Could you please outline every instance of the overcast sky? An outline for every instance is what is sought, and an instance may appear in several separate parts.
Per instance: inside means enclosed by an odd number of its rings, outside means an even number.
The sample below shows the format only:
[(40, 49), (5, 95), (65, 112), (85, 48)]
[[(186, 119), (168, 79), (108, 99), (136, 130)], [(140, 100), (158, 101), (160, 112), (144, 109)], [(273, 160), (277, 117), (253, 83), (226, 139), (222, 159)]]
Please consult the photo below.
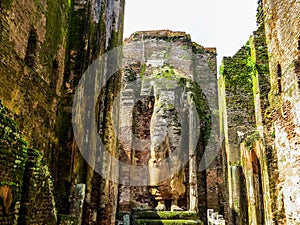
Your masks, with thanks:
[(138, 31), (149, 30), (168, 29), (176, 31), (184, 31), (191, 34), (192, 40), (205, 47), (216, 47), (218, 54), (218, 68), (223, 56), (231, 56), (235, 54), (241, 46), (245, 44), (249, 37), (256, 28), (256, 18), (257, 0), (169, 0), (126, 0), (125, 13), (125, 19), (124, 38), (129, 37), (131, 33)]

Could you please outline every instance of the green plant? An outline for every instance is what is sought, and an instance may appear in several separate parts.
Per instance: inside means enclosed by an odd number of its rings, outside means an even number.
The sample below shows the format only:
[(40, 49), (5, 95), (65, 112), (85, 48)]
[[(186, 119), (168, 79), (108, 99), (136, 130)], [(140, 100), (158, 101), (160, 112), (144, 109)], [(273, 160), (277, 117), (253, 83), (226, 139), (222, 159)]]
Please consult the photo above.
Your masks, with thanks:
[(253, 145), (256, 141), (261, 139), (259, 132), (257, 130), (255, 131), (249, 135), (247, 135), (243, 142), (247, 148), (251, 150), (253, 149)]
[(7, 185), (8, 186), (10, 186), (13, 187), (18, 185), (14, 182), (10, 181), (0, 181), (0, 186)]

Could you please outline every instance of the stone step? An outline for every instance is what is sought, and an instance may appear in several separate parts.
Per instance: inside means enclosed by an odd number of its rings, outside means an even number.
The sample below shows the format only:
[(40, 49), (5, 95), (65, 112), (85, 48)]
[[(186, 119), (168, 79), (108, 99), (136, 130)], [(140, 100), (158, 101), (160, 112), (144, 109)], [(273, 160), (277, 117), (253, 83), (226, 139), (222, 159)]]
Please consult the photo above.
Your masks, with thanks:
[(179, 220), (181, 219), (176, 220), (172, 220), (156, 219), (137, 219), (136, 221), (135, 219), (135, 224), (140, 225), (204, 225), (204, 223), (202, 221), (198, 220)]
[(166, 211), (143, 210), (139, 211), (135, 211), (133, 214), (133, 218), (136, 219), (165, 219), (174, 220), (178, 219), (191, 220), (195, 220), (199, 219), (199, 218), (196, 212), (182, 211), (176, 211), (170, 212), (172, 211)]

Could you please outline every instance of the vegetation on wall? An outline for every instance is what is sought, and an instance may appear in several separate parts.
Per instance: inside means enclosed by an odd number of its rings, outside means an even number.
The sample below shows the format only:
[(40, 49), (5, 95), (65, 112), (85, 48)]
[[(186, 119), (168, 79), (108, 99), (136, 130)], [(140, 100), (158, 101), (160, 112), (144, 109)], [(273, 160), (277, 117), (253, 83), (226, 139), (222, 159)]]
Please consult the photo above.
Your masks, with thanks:
[(53, 190), (53, 186), (51, 178), (51, 174), (39, 150), (28, 148), (28, 144), (23, 138), (16, 123), (13, 119), (13, 116), (0, 100), (0, 184), (0, 207), (1, 203), (5, 207), (0, 209), (0, 217), (1, 221), (14, 222), (18, 221), (19, 224), (31, 224), (35, 221), (44, 221), (45, 217), (50, 224), (55, 224), (55, 212), (53, 211), (54, 201), (52, 192)]
[[(0, 99), (0, 205), (1, 201), (4, 206), (4, 210), (7, 215), (11, 215), (11, 220), (13, 217), (15, 204), (21, 200), (21, 195), (23, 183), (23, 176), (25, 168), (25, 164), (27, 157), (27, 143), (22, 137), (20, 133), (17, 125), (15, 121), (11, 118), (12, 116), (9, 112), (7, 108), (3, 105)], [(3, 212), (0, 211), (0, 217)]]
[(247, 94), (253, 93), (252, 92), (252, 77), (251, 75), (252, 69), (248, 62), (251, 60), (250, 52), (249, 46), (248, 48), (249, 43), (248, 43), (240, 49), (233, 57), (225, 57), (223, 60), (223, 65), (221, 69), (221, 73), (225, 78), (226, 89), (234, 91), (235, 90), (239, 90)]

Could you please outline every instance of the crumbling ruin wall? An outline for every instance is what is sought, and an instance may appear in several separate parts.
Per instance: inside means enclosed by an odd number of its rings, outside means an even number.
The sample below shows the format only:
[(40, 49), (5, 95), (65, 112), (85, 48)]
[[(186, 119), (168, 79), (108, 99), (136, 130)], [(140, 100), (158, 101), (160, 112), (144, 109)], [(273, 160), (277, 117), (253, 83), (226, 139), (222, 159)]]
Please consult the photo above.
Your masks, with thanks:
[[(15, 171), (27, 182), (26, 188), (17, 192), (23, 193), (17, 198), (21, 199), (20, 211), (20, 220), (25, 224), (40, 223), (55, 224), (60, 220), (68, 220), (67, 216), (55, 216), (59, 214), (68, 214), (70, 209), (69, 197), (73, 186), (79, 183), (86, 183), (88, 195), (86, 204), (91, 203), (95, 210), (91, 213), (90, 207), (85, 208), (86, 220), (90, 223), (101, 220), (103, 224), (110, 224), (113, 217), (116, 205), (109, 200), (116, 195), (115, 191), (111, 192), (113, 185), (99, 177), (95, 180), (92, 170), (84, 162), (77, 148), (72, 132), (72, 103), (76, 87), (83, 73), (94, 60), (108, 50), (122, 44), (124, 1), (99, 0), (76, 1), (78, 0), (40, 1), (27, 0), (17, 1), (12, 0), (0, 2), (0, 53), (1, 57), (0, 68), (0, 97), (8, 108), (19, 127), (23, 136), (28, 142), (28, 157), (23, 158), (26, 162), (25, 170)], [(0, 171), (8, 173), (0, 179), (4, 186), (7, 182), (6, 176), (15, 177), (10, 171), (14, 166), (10, 164), (0, 164)], [(114, 95), (118, 86), (119, 80), (112, 80), (109, 85), (116, 88), (108, 88), (103, 102)], [(102, 183), (98, 196), (91, 200), (92, 185)], [(10, 161), (14, 161), (15, 156), (1, 148), (1, 154)], [(104, 209), (100, 212), (108, 217), (104, 219), (94, 214), (99, 208), (99, 204)], [(109, 102), (104, 105), (105, 113), (110, 114)], [(1, 208), (1, 215), (6, 216), (5, 209)], [(14, 220), (10, 218), (7, 223), (11, 224)], [(7, 195), (10, 189), (4, 190)], [(11, 182), (23, 183), (19, 180)], [(107, 207), (110, 203), (113, 207)], [(107, 121), (106, 127), (110, 126)]]
[(28, 148), (28, 143), (23, 139), (16, 122), (12, 119), (13, 115), (7, 108), (0, 103), (0, 116), (1, 126), (0, 131), (1, 137), (0, 141), (1, 145), (1, 161), (0, 165), (3, 169), (1, 170), (0, 193), (0, 224), (29, 224), (36, 223), (41, 224), (45, 223), (52, 224), (56, 224), (57, 219), (57, 215), (55, 207), (53, 182), (48, 166), (42, 160), (42, 156), (40, 152), (36, 150)]
[[(271, 168), (272, 156), (267, 156), (267, 149), (269, 149), (268, 138), (268, 127), (265, 127), (266, 121), (265, 117), (268, 107), (269, 79), (268, 58), (267, 47), (265, 37), (264, 24), (259, 22), (259, 27), (253, 34), (245, 45), (232, 57), (228, 58), (224, 58), (221, 68), (221, 76), (219, 80), (220, 108), (221, 133), (224, 137), (223, 151), (224, 161), (223, 161), (226, 173), (224, 175), (227, 179), (226, 187), (228, 195), (228, 209), (226, 217), (230, 223), (237, 224), (262, 224), (263, 222), (270, 223), (270, 191), (269, 176), (271, 172), (276, 166), (276, 159)], [(261, 19), (261, 8), (261, 4), (258, 11), (258, 18)]]
[(270, 107), (270, 111), (268, 117), (271, 119), (269, 124), (271, 128), (270, 134), (274, 140), (273, 145), (272, 154), (277, 156), (278, 162), (278, 173), (277, 171), (278, 181), (274, 184), (277, 191), (276, 211), (273, 219), (278, 221), (279, 224), (300, 224), (300, 196), (298, 191), (300, 187), (299, 177), (300, 163), (299, 159), (300, 123), (300, 97), (299, 99), (300, 78), (299, 74), (300, 34), (297, 28), (300, 23), (300, 4), (296, 1), (286, 1), (283, 5), (281, 1), (272, 0), (270, 1), (263, 1), (263, 7), (265, 14), (266, 35), (268, 46), (268, 50), (270, 57), (270, 76), (271, 90), (269, 95)]
[[(292, 28), (299, 25), (298, 3), (292, 1), (284, 3), (277, 1), (259, 1), (257, 17), (258, 28), (250, 38), (246, 45), (234, 56), (230, 58), (224, 58), (219, 83), (221, 133), (225, 137), (223, 146), (224, 166), (228, 168), (224, 175), (227, 179), (227, 184), (229, 212), (227, 216), (230, 223), (237, 224), (297, 224), (299, 220), (298, 205), (297, 200), (299, 195), (296, 193), (299, 188), (298, 180), (299, 176), (298, 156), (299, 130), (298, 120), (299, 104), (299, 81), (298, 76), (299, 54), (299, 32)], [(231, 180), (236, 180), (231, 173), (232, 159), (236, 159), (234, 167), (240, 167), (243, 173), (238, 176), (238, 180), (244, 180), (245, 191), (246, 195), (237, 195), (238, 202), (248, 201), (244, 208), (242, 204), (235, 208), (235, 181), (233, 185)], [(248, 215), (243, 216), (241, 210), (246, 210)], [(237, 186), (241, 192), (242, 182)], [(234, 130), (243, 126), (245, 130)], [(239, 215), (239, 220), (234, 219), (235, 215)]]
[(11, 117), (12, 115), (8, 112), (7, 108), (4, 107), (1, 101), (0, 106), (0, 118), (1, 124), (0, 131), (1, 137), (0, 141), (1, 151), (0, 165), (2, 169), (1, 170), (0, 193), (0, 224), (9, 224), (13, 222), (16, 223), (18, 219), (21, 197), (22, 195), (23, 179), (27, 154), (27, 143), (22, 138), (16, 124)]
[[(77, 184), (86, 184), (86, 196), (83, 211), (83, 223), (88, 224), (113, 224), (116, 210), (117, 184), (101, 176), (94, 171), (93, 165), (86, 163), (79, 150), (77, 144), (85, 139), (90, 140), (86, 145), (91, 147), (95, 144), (90, 136), (92, 132), (86, 127), (82, 127), (82, 134), (77, 141), (73, 135), (71, 120), (73, 99), (76, 92), (78, 83), (90, 65), (101, 56), (115, 47), (122, 45), (123, 31), (124, 1), (108, 1), (75, 1), (70, 21), (69, 41), (65, 71), (64, 82), (63, 95), (60, 102), (59, 114), (62, 122), (59, 126), (61, 147), (57, 156), (59, 158), (57, 166), (59, 170), (56, 178), (57, 186), (56, 192), (62, 214), (68, 214), (70, 206), (69, 199), (71, 189)], [(115, 131), (116, 123), (114, 120), (114, 114), (117, 109), (113, 107), (113, 103), (117, 95), (120, 83), (117, 75), (109, 79), (108, 75), (104, 73), (99, 73), (89, 77), (87, 82), (104, 87), (101, 93), (95, 93), (91, 96), (85, 93), (78, 93), (77, 105), (94, 105), (93, 99), (99, 95), (97, 108), (95, 106), (95, 112), (99, 118), (106, 118), (103, 120), (97, 120), (97, 130), (103, 139), (106, 149), (117, 158), (117, 144)], [(107, 168), (107, 174), (111, 174), (111, 169)], [(96, 156), (92, 150), (90, 157)], [(95, 163), (101, 164), (101, 159)], [(82, 116), (88, 119), (85, 113)], [(107, 66), (111, 64), (113, 62), (108, 62)], [(104, 70), (106, 65), (102, 65)]]
[(219, 88), (221, 133), (224, 138), (223, 142), (223, 154), (225, 161), (223, 161), (225, 170), (224, 175), (226, 181), (227, 197), (228, 201), (226, 205), (228, 206), (225, 215), (229, 223), (236, 224), (247, 224), (248, 220), (247, 205), (248, 205), (247, 198), (245, 195), (246, 191), (244, 188), (245, 176), (242, 169), (241, 160), (240, 143), (243, 136), (255, 131), (254, 105), (252, 91), (252, 80), (250, 69), (247, 64), (250, 57), (249, 46), (244, 46), (232, 57), (227, 57), (223, 59), (223, 63), (221, 69), (221, 75), (219, 79)]
[[(51, 176), (51, 165), (58, 142), (56, 131), (56, 121), (57, 106), (63, 75), (65, 59), (65, 52), (70, 6), (67, 1), (3, 1), (0, 5), (0, 22), (1, 26), (0, 51), (1, 56), (0, 71), (1, 86), (0, 91), (0, 97), (8, 108), (11, 115), (19, 126), (20, 132), (28, 143), (24, 156), (19, 158), (24, 164), (22, 168), (5, 163), (0, 165), (0, 170), (4, 173), (1, 177), (1, 182), (8, 180), (10, 184), (24, 183), (18, 193), (14, 189), (12, 193), (13, 198), (17, 198), (19, 206), (15, 213), (19, 220), (8, 219), (5, 224), (12, 224), (17, 221), (22, 224), (43, 223), (56, 224), (56, 216), (53, 191), (53, 182)], [(10, 152), (1, 147), (1, 155), (10, 163), (23, 151), (16, 145), (12, 143)], [(5, 216), (5, 210), (2, 209), (1, 213)], [(13, 189), (19, 186), (15, 185)], [(18, 180), (14, 179), (18, 176)], [(0, 219), (4, 223), (3, 218)]]

